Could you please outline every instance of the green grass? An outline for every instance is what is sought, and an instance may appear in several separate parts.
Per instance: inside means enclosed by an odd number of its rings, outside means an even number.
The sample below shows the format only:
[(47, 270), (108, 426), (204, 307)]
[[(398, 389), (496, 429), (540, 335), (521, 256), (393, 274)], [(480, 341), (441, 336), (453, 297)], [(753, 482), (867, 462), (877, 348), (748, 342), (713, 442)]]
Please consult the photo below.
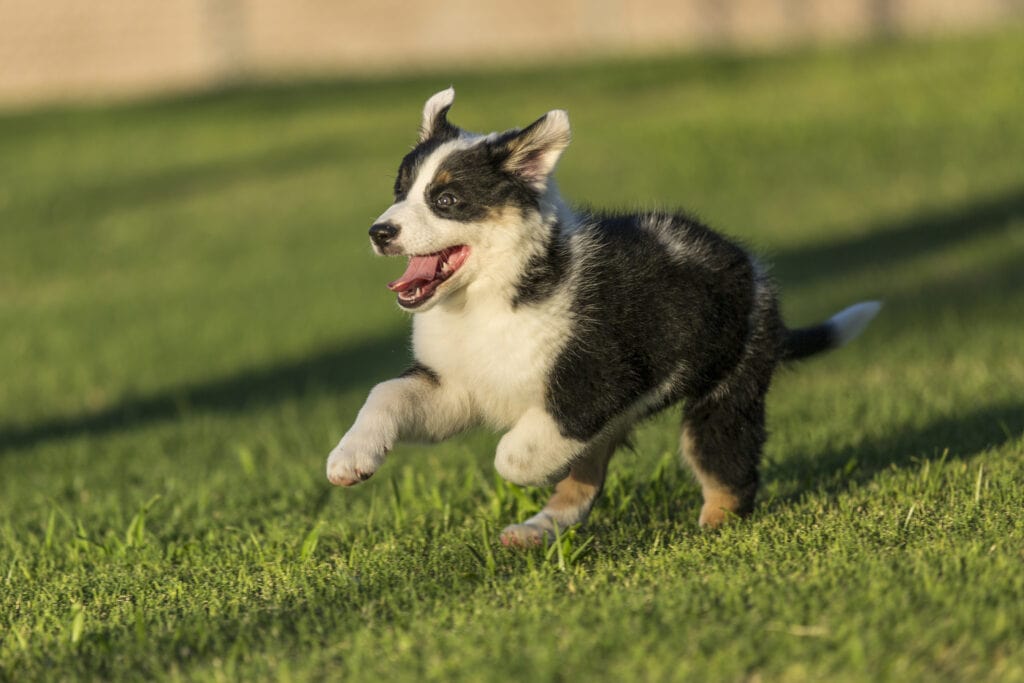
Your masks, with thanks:
[[(1012, 30), (994, 36), (753, 58), (701, 57), (264, 88), (110, 108), (45, 110), (0, 118), (0, 680), (824, 680), (1024, 680), (1024, 51), (1024, 32)], [(545, 493), (503, 485), (490, 464), (497, 436), (481, 430), (433, 447), (399, 447), (375, 479), (355, 490), (330, 489), (323, 475), (325, 456), (353, 419), (369, 387), (407, 364), (407, 321), (384, 286), (401, 265), (369, 255), (365, 228), (388, 203), (392, 173), (414, 136), (423, 99), (454, 81), (459, 93), (452, 120), (479, 131), (525, 124), (551, 107), (570, 110), (576, 136), (558, 172), (566, 196), (603, 207), (685, 206), (772, 259), (790, 322), (806, 325), (854, 301), (881, 297), (887, 306), (865, 336), (848, 348), (779, 375), (769, 403), (771, 430), (759, 507), (753, 518), (715, 534), (698, 531), (699, 489), (677, 465), (675, 411), (644, 424), (632, 452), (620, 453), (590, 526), (569, 531), (548, 551), (509, 552), (496, 543), (499, 528), (538, 509)]]

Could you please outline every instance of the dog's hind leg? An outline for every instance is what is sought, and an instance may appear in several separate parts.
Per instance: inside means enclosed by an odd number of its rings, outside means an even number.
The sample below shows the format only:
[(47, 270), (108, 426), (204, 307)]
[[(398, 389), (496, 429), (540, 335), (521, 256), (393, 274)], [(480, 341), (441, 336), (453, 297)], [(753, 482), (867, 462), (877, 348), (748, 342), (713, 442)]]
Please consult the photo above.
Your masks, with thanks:
[(704, 502), (699, 519), (700, 526), (717, 527), (732, 517), (745, 516), (753, 510), (758, 483), (758, 469), (762, 448), (766, 438), (763, 394), (756, 397), (727, 397), (721, 399), (700, 401), (695, 405), (687, 407), (682, 426), (681, 443), (683, 455), (701, 484)]
[(505, 546), (525, 547), (539, 545), (554, 538), (556, 524), (559, 529), (565, 529), (585, 521), (603, 486), (609, 460), (621, 440), (605, 440), (588, 446), (586, 452), (571, 468), (568, 476), (557, 484), (554, 494), (540, 512), (521, 523), (508, 526), (501, 532), (501, 541)]

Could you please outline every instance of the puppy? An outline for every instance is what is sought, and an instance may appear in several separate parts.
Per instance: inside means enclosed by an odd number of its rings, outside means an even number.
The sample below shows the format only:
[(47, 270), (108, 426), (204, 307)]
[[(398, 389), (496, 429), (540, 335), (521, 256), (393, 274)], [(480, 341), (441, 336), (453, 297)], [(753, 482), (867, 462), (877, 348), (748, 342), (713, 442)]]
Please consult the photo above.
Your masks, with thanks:
[(858, 335), (880, 309), (877, 302), (858, 303), (817, 326), (789, 330), (781, 319), (774, 285), (755, 259), (742, 248), (685, 214), (656, 212), (617, 214), (570, 208), (560, 196), (551, 174), (571, 139), (567, 112), (553, 110), (523, 129), (477, 136), (448, 122), (455, 91), (448, 88), (425, 102), (417, 146), (401, 161), (394, 187), (395, 201), (368, 230), (376, 254), (408, 257), (407, 270), (389, 285), (402, 309), (413, 312), (414, 364), (399, 377), (374, 386), (353, 425), (330, 454), (326, 473), (333, 485), (352, 486), (373, 476), (394, 444), (403, 440), (439, 441), (480, 423), (505, 432), (496, 449), (495, 466), (502, 477), (520, 486), (557, 486), (542, 512), (501, 532), (502, 543), (521, 546), (543, 543), (556, 529), (584, 522), (602, 487), (609, 459), (637, 421), (678, 402), (684, 402), (681, 436), (682, 453), (703, 488), (699, 524), (712, 527), (753, 510), (765, 432), (765, 396), (776, 365), (840, 346)]

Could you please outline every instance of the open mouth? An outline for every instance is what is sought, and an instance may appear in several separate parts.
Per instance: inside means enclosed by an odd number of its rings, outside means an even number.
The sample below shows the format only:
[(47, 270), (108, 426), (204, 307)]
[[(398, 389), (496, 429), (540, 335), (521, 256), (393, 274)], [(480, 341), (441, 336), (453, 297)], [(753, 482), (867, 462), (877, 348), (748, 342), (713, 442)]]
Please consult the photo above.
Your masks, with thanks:
[(406, 271), (396, 280), (386, 285), (389, 289), (397, 293), (398, 303), (405, 308), (417, 308), (432, 296), (440, 285), (453, 276), (465, 262), (469, 254), (469, 247), (465, 245), (457, 245), (432, 254), (410, 256)]

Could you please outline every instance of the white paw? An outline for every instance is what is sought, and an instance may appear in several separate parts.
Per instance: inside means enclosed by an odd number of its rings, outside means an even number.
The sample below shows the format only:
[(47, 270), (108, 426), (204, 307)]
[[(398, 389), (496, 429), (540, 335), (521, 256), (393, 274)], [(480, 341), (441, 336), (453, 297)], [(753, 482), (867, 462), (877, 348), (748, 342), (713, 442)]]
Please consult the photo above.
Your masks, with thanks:
[(528, 548), (543, 545), (554, 539), (553, 533), (542, 527), (531, 523), (509, 525), (501, 532), (500, 541), (506, 547)]
[(496, 470), (503, 479), (518, 486), (529, 487), (541, 487), (554, 485), (566, 477), (570, 466), (566, 464), (551, 470), (551, 463), (531, 452), (502, 448), (503, 441), (499, 445), (495, 460)]
[(368, 438), (350, 431), (346, 434), (332, 451), (327, 461), (327, 477), (333, 485), (352, 486), (366, 480), (374, 474), (383, 462), (388, 451), (388, 445), (381, 439)]
[(562, 438), (550, 420), (524, 418), (510, 431), (503, 436), (498, 445), (495, 458), (495, 467), (501, 477), (517, 486), (551, 486), (567, 476), (574, 457), (579, 451), (582, 444)]

